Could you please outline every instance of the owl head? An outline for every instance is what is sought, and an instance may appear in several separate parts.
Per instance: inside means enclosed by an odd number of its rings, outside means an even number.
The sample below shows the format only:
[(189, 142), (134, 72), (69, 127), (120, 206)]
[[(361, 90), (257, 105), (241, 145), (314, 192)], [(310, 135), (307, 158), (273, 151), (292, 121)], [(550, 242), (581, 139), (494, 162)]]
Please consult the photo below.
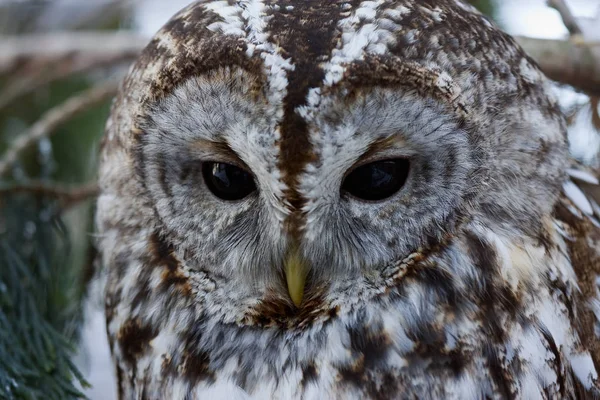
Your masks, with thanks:
[(101, 222), (118, 220), (124, 230), (149, 238), (140, 248), (161, 262), (172, 263), (189, 284), (185, 293), (220, 320), (245, 324), (299, 324), (313, 317), (359, 304), (384, 292), (403, 275), (407, 265), (443, 248), (464, 223), (476, 220), (508, 235), (533, 235), (558, 196), (565, 160), (565, 129), (554, 99), (548, 95), (547, 82), (532, 60), (508, 37), (474, 9), (457, 0), (420, 1), (396, 0), (360, 1), (247, 1), (197, 1), (172, 18), (155, 36), (129, 74), (112, 109), (104, 145), (101, 181), (105, 201), (99, 203)]

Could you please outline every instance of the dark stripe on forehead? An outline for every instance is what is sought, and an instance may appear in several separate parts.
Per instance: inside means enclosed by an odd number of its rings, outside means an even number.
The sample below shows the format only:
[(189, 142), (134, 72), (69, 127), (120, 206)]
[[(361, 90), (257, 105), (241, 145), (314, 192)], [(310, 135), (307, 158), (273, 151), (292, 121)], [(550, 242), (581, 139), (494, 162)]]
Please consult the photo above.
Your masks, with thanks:
[(295, 210), (299, 210), (305, 201), (298, 191), (298, 178), (305, 166), (315, 157), (310, 144), (307, 124), (295, 111), (298, 106), (305, 105), (309, 88), (319, 87), (324, 77), (324, 71), (319, 67), (320, 63), (327, 60), (336, 44), (335, 36), (340, 36), (336, 29), (337, 23), (341, 18), (342, 3), (335, 1), (312, 0), (294, 1), (278, 1), (276, 7), (270, 7), (273, 14), (266, 28), (270, 35), (269, 40), (280, 47), (282, 58), (290, 58), (295, 70), (288, 72), (288, 81), (287, 94), (284, 100), (284, 115), (281, 122), (280, 165), (284, 181), (289, 188), (286, 197)]

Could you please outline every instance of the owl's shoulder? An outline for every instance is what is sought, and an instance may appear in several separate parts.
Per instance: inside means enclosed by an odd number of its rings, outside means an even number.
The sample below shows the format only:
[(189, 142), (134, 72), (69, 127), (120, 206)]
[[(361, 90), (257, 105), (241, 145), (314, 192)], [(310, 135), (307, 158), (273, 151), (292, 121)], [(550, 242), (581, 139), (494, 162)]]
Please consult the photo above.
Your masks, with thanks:
[(597, 202), (600, 198), (600, 183), (598, 177), (598, 172), (577, 163), (573, 163), (572, 167), (567, 170), (569, 178), (563, 185), (563, 190), (554, 210), (554, 215), (556, 227), (564, 238), (565, 248), (576, 276), (578, 288), (573, 294), (574, 308), (577, 313), (576, 326), (583, 346), (589, 350), (596, 366), (600, 366), (600, 214), (600, 207)]

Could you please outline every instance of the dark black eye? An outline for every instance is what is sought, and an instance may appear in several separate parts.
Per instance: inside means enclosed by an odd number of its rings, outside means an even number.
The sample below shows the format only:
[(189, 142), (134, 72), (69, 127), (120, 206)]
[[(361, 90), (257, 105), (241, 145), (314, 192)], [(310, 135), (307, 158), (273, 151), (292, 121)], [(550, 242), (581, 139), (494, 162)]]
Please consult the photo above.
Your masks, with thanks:
[(209, 190), (218, 197), (225, 200), (239, 200), (247, 196), (255, 190), (256, 188), (252, 175), (248, 172), (236, 166), (230, 164), (218, 162), (206, 162), (202, 164), (202, 171), (204, 179)]
[(409, 168), (409, 161), (405, 159), (396, 159), (379, 161), (361, 166), (352, 171), (345, 179), (342, 184), (342, 190), (352, 195), (357, 198), (370, 201), (382, 200), (391, 196), (399, 190), (404, 184), (408, 176)]

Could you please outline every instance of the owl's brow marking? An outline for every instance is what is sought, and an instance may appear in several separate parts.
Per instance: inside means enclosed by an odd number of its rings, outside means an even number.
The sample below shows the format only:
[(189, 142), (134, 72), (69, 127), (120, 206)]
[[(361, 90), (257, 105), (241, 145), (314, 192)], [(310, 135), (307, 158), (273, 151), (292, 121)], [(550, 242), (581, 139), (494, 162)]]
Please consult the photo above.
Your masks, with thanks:
[[(223, 66), (222, 60), (226, 58), (229, 66), (239, 66), (249, 71), (262, 71), (262, 61), (256, 57), (250, 57), (246, 56), (247, 44), (230, 35), (222, 35), (217, 42), (208, 27), (213, 23), (220, 21), (223, 17), (213, 10), (203, 7), (196, 3), (192, 3), (164, 26), (159, 35), (152, 40), (142, 53), (139, 62), (140, 66), (150, 70), (155, 70), (154, 76), (150, 83), (149, 90), (143, 97), (142, 104), (151, 103), (168, 95), (176, 87), (187, 79), (193, 76), (198, 76)], [(189, 51), (201, 44), (204, 51)], [(157, 59), (164, 66), (157, 70)]]
[(224, 162), (230, 163), (248, 171), (251, 171), (250, 167), (245, 163), (229, 145), (227, 142), (221, 142), (200, 138), (192, 142), (191, 148), (200, 152), (203, 161)]
[(419, 94), (431, 97), (450, 107), (460, 117), (468, 117), (469, 113), (468, 109), (461, 97), (461, 90), (446, 73), (439, 70), (429, 68), (394, 56), (382, 57), (378, 55), (365, 55), (364, 60), (354, 62), (347, 65), (347, 77), (338, 84), (344, 86), (351, 84), (353, 88), (360, 87), (369, 88), (375, 86), (388, 87), (392, 86), (405, 87), (416, 90)]
[(354, 163), (350, 169), (358, 167), (366, 162), (370, 162), (376, 159), (377, 154), (389, 149), (395, 149), (400, 147), (399, 145), (406, 142), (401, 135), (401, 133), (397, 133), (390, 136), (383, 138), (378, 139), (369, 145), (368, 149), (359, 157), (358, 161)]

